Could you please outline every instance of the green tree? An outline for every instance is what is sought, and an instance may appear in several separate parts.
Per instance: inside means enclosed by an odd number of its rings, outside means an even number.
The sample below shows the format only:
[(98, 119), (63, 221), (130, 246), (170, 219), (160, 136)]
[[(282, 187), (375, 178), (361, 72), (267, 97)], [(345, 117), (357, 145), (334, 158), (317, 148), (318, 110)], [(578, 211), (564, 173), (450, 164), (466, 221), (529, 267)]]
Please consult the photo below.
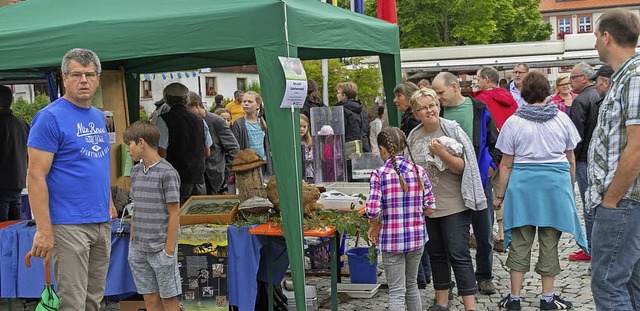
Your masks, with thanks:
[[(402, 48), (409, 48), (492, 43), (531, 41), (545, 40), (551, 33), (551, 26), (542, 22), (538, 7), (540, 0), (397, 0), (398, 24), (400, 28), (400, 44)], [(365, 14), (376, 17), (376, 0), (365, 0)]]
[[(382, 77), (379, 69), (375, 66), (362, 64), (362, 58), (348, 58), (343, 60), (337, 59), (328, 59), (328, 82), (329, 104), (333, 104), (337, 102), (336, 91), (336, 87), (339, 82), (352, 81), (358, 86), (358, 99), (362, 102), (365, 107), (369, 107), (373, 104), (376, 97), (381, 95)], [(302, 62), (308, 78), (316, 81), (320, 90), (322, 90), (322, 69), (321, 60), (310, 60)]]
[(31, 124), (32, 120), (36, 113), (50, 103), (49, 97), (45, 94), (39, 92), (34, 99), (33, 104), (21, 98), (16, 98), (11, 107), (12, 110), (15, 115), (23, 120), (28, 124)]

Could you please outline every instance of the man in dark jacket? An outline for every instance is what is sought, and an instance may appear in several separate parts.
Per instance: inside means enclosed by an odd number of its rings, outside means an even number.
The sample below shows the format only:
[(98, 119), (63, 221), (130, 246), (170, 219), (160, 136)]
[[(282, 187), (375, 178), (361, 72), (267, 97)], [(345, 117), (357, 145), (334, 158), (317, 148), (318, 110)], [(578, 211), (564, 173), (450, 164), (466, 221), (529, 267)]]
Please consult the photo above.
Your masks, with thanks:
[(361, 140), (362, 146), (364, 152), (370, 152), (371, 150), (368, 142), (369, 130), (369, 122), (368, 113), (362, 108), (362, 103), (357, 100), (357, 86), (352, 82), (342, 82), (337, 85), (337, 97), (339, 101), (335, 106), (342, 106), (344, 110), (345, 143), (357, 140)]
[[(498, 87), (499, 79), (499, 72), (494, 68), (490, 66), (484, 66), (478, 70), (477, 75), (478, 79), (477, 86), (480, 90), (474, 93), (474, 98), (485, 103), (496, 123), (498, 130), (500, 130), (502, 126), (509, 117), (514, 114), (518, 108), (518, 104), (510, 92), (503, 88)], [(495, 211), (495, 221), (498, 225), (498, 231), (494, 240), (494, 250), (500, 252), (504, 251), (503, 208)], [(501, 186), (497, 177), (499, 173), (495, 171), (491, 179), (493, 191), (498, 191)]]
[(211, 137), (204, 121), (199, 117), (187, 110), (186, 103), (187, 96), (189, 91), (187, 87), (180, 83), (171, 83), (164, 90), (164, 99), (170, 110), (158, 117), (156, 124), (160, 130), (159, 154), (166, 159), (178, 172), (180, 177), (180, 200), (182, 205), (191, 195), (203, 195), (207, 193), (204, 181), (204, 159), (210, 155)]
[(410, 106), (410, 99), (413, 94), (419, 89), (414, 83), (410, 82), (405, 82), (397, 85), (394, 89), (394, 102), (399, 111), (403, 112), (401, 119), (400, 129), (404, 132), (407, 137), (411, 131), (421, 123), (414, 116)]
[[(491, 190), (489, 178), (497, 168), (497, 164), (500, 163), (502, 153), (495, 146), (498, 135), (498, 128), (486, 105), (481, 101), (462, 95), (460, 85), (456, 77), (448, 72), (442, 72), (435, 77), (432, 83), (432, 87), (436, 93), (443, 108), (441, 112), (444, 118), (457, 121), (470, 138), (473, 143), (485, 192), (488, 198)], [(493, 276), (492, 272), (493, 256), (493, 210), (488, 208), (480, 211), (473, 211), (471, 221), (477, 243), (476, 262), (476, 279), (480, 293), (490, 295), (496, 292), (495, 286), (492, 282)]]
[(210, 148), (210, 155), (205, 160), (205, 172), (204, 177), (206, 189), (206, 194), (211, 195), (226, 194), (227, 189), (226, 182), (229, 178), (231, 174), (231, 167), (234, 159), (239, 151), (239, 146), (231, 130), (227, 125), (225, 120), (221, 117), (213, 113), (206, 111), (200, 96), (194, 92), (189, 92), (187, 99), (187, 108), (192, 112), (204, 119), (212, 139), (212, 144)]
[(0, 170), (3, 176), (0, 180), (0, 222), (11, 220), (17, 220), (21, 219), (21, 192), (26, 186), (27, 162), (27, 140), (29, 131), (29, 127), (26, 122), (15, 116), (10, 108), (13, 101), (13, 94), (11, 89), (6, 86), (0, 86)]
[[(570, 80), (572, 91), (579, 94), (573, 100), (570, 116), (579, 133), (582, 140), (576, 147), (574, 151), (576, 163), (576, 170), (575, 177), (579, 190), (582, 201), (585, 202), (585, 194), (587, 187), (587, 155), (591, 139), (597, 122), (599, 105), (601, 97), (590, 79), (594, 74), (592, 67), (588, 64), (583, 62), (574, 66), (571, 72)], [(588, 245), (591, 246), (591, 230), (593, 226), (594, 217), (590, 208), (583, 203), (583, 214)], [(591, 256), (582, 250), (580, 250), (569, 255), (569, 259), (573, 261), (591, 261)]]

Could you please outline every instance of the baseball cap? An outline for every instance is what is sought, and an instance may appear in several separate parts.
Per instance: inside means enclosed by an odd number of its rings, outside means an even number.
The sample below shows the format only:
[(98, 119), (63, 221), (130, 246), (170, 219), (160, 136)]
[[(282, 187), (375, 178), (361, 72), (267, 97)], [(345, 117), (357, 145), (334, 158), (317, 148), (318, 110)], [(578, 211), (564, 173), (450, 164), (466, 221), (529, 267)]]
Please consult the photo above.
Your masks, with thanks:
[(602, 66), (601, 66), (593, 76), (589, 77), (589, 80), (595, 81), (599, 76), (609, 78), (614, 72), (611, 66), (606, 64)]

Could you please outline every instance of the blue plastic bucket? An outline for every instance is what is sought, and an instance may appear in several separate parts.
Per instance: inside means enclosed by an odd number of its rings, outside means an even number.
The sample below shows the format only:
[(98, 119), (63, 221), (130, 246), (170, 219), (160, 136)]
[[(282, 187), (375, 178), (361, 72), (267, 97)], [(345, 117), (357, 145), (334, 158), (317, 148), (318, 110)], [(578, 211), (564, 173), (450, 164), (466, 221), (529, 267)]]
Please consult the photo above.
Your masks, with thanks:
[[(369, 264), (368, 251), (368, 247), (359, 247), (357, 248), (352, 248), (346, 251), (346, 256), (347, 254), (351, 283), (370, 284), (377, 284), (377, 257), (373, 264)], [(378, 253), (380, 252), (376, 249)]]

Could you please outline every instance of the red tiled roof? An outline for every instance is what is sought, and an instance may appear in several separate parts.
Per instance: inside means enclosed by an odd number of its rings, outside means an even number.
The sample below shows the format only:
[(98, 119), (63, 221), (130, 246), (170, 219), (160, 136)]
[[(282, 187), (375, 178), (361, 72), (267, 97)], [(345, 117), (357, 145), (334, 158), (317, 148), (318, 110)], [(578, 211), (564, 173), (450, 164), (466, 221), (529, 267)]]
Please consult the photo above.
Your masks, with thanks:
[(640, 5), (640, 1), (636, 0), (610, 0), (606, 1), (598, 0), (564, 0), (566, 1), (558, 0), (541, 0), (539, 7), (539, 11), (542, 13), (548, 12), (565, 11), (573, 11), (582, 9), (605, 8), (609, 8), (622, 6), (635, 5)]

